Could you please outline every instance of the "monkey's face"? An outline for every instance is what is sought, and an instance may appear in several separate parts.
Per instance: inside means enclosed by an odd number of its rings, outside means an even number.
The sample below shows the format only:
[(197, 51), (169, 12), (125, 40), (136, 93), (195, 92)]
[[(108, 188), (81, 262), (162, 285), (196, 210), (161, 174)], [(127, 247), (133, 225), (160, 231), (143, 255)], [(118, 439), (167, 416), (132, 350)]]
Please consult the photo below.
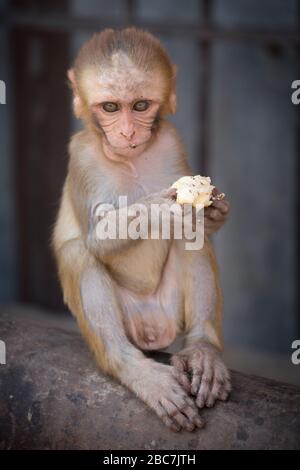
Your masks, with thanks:
[(130, 101), (125, 101), (119, 100), (112, 96), (108, 99), (92, 107), (94, 118), (103, 132), (105, 137), (106, 143), (111, 147), (113, 151), (119, 155), (128, 156), (135, 156), (143, 152), (147, 144), (151, 138), (154, 122), (158, 115), (160, 103), (148, 98), (147, 95), (141, 95)]
[(122, 55), (115, 58), (112, 66), (100, 72), (93, 70), (86, 71), (82, 81), (85, 100), (93, 124), (100, 128), (104, 136), (104, 144), (110, 148), (115, 154), (126, 157), (135, 157), (142, 153), (150, 141), (155, 124), (160, 114), (161, 109), (169, 98), (169, 90), (161, 70), (152, 70), (151, 73), (139, 70)]

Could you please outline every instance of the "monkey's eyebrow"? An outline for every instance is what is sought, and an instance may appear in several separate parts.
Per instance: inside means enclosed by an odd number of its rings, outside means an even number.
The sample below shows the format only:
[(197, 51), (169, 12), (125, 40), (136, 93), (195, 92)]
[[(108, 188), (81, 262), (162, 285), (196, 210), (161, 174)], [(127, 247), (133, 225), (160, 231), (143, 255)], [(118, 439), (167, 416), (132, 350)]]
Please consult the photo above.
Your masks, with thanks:
[(98, 105), (107, 102), (119, 102), (122, 100), (116, 96), (107, 95), (102, 95), (98, 94), (100, 95), (95, 95), (91, 101), (91, 106), (96, 105)]
[(98, 101), (91, 104), (91, 107), (96, 107), (101, 106), (106, 103), (111, 103), (118, 104), (119, 106), (119, 101), (115, 99), (105, 99), (107, 100)]
[(157, 102), (158, 104), (158, 100), (154, 100), (153, 98), (144, 97), (142, 98), (136, 98), (130, 102), (132, 103), (136, 103), (142, 101), (142, 102), (145, 101), (150, 102), (148, 103)]
[(131, 102), (130, 104), (133, 105), (140, 102), (146, 102), (150, 104), (154, 101), (153, 100), (146, 98), (139, 98), (141, 99), (136, 99)]

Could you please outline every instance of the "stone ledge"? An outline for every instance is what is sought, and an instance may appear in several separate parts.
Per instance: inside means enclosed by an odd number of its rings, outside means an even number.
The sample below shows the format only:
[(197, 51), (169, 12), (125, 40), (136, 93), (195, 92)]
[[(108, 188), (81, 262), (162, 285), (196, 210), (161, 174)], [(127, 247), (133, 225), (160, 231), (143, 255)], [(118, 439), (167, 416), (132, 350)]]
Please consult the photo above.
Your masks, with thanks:
[(99, 372), (81, 336), (76, 332), (16, 315), (0, 314), (0, 339), (6, 341), (7, 355), (7, 365), (0, 365), (0, 449), (105, 449), (109, 450), (124, 449), (172, 450), (199, 449), (293, 449), (300, 448), (300, 388), (266, 379), (233, 372), (233, 392), (228, 403), (220, 403), (212, 409), (206, 409), (202, 413), (207, 422), (206, 427), (193, 433), (174, 433), (168, 430), (150, 410), (128, 390)]

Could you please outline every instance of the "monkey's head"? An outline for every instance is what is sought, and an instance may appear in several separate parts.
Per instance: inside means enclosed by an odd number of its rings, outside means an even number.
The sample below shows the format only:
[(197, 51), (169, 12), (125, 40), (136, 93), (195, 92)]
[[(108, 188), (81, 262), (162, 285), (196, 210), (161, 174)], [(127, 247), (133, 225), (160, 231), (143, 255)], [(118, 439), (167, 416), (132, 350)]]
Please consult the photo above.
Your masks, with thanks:
[(75, 115), (83, 120), (94, 131), (102, 134), (104, 143), (114, 154), (126, 157), (133, 157), (142, 153), (150, 140), (156, 124), (159, 118), (169, 113), (175, 113), (176, 109), (175, 76), (175, 68), (171, 62), (165, 50), (157, 39), (148, 33), (134, 28), (128, 28), (120, 31), (116, 31), (109, 29), (94, 35), (80, 50), (73, 68), (67, 73), (75, 96), (73, 102)]

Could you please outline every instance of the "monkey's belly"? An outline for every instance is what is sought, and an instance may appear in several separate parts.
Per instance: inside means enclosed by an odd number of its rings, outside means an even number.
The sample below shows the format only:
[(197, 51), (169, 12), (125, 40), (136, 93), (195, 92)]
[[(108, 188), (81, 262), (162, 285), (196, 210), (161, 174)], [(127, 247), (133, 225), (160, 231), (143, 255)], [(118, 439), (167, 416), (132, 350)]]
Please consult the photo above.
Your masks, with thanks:
[(149, 295), (156, 291), (159, 287), (168, 257), (170, 251), (170, 244), (169, 240), (152, 240), (140, 240), (135, 246), (134, 244), (129, 248), (121, 252), (118, 251), (114, 257), (113, 253), (110, 258), (109, 267), (111, 273), (117, 284), (132, 293), (141, 294), (144, 296)]
[(181, 284), (178, 278), (180, 272), (176, 266), (176, 255), (175, 250), (171, 248), (162, 274), (161, 281), (156, 291), (151, 294), (141, 295), (123, 287), (119, 287), (121, 306), (124, 318), (125, 329), (130, 340), (143, 350), (153, 350), (165, 348), (173, 342), (181, 328), (183, 313), (183, 296), (179, 287)]

